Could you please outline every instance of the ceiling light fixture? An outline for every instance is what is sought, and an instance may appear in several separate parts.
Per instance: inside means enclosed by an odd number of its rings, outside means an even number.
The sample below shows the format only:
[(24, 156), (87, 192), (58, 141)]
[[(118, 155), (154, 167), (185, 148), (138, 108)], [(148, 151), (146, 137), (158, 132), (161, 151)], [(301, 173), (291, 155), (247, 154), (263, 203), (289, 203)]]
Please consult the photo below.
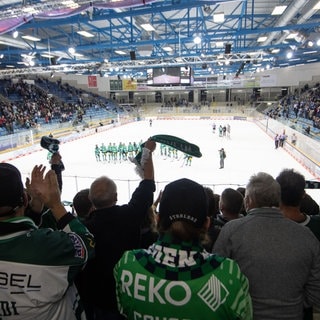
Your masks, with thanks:
[(87, 38), (91, 38), (95, 36), (93, 34), (89, 32), (84, 30), (79, 30), (81, 31), (77, 31), (78, 34), (82, 36)]
[(312, 8), (315, 10), (319, 10), (320, 8), (320, 1)]
[(46, 58), (54, 58), (54, 55), (52, 55), (48, 53), (43, 53), (39, 55)]
[(279, 15), (284, 14), (282, 13), (286, 10), (287, 6), (283, 5), (285, 6), (276, 6), (272, 12), (271, 15)]
[(69, 49), (68, 47), (68, 52), (72, 55), (74, 55), (76, 51), (75, 48), (71, 47)]
[(313, 47), (314, 43), (313, 41), (309, 40), (307, 43), (308, 47)]
[(306, 51), (301, 54), (305, 55), (310, 54), (314, 54), (318, 52), (315, 50), (312, 51)]
[(292, 51), (289, 51), (286, 56), (288, 58), (286, 59), (290, 59), (294, 56), (293, 55)]
[(195, 36), (194, 40), (193, 40), (195, 44), (200, 44), (201, 42), (201, 37), (197, 36)]
[(285, 38), (288, 39), (295, 39), (298, 35), (298, 33), (291, 33)]
[(218, 12), (220, 13), (214, 13), (213, 16), (213, 21), (216, 23), (221, 23), (225, 21), (225, 16), (223, 12)]
[(72, 54), (76, 57), (83, 57), (84, 55), (80, 53), (75, 52)]
[(146, 31), (152, 32), (150, 31), (155, 31), (155, 29), (151, 24), (147, 23), (139, 25)]
[(167, 46), (163, 47), (163, 49), (164, 51), (169, 52), (173, 51), (173, 50), (170, 46)]
[(115, 53), (120, 55), (124, 55), (127, 53), (121, 50), (115, 50)]
[(267, 40), (267, 36), (260, 36), (257, 40), (257, 42), (263, 42)]
[(218, 48), (223, 48), (224, 46), (224, 42), (222, 41), (217, 41), (216, 43), (215, 41), (215, 46)]
[(41, 39), (37, 37), (29, 35), (24, 35), (20, 37), (26, 40), (35, 41), (33, 42), (41, 41)]

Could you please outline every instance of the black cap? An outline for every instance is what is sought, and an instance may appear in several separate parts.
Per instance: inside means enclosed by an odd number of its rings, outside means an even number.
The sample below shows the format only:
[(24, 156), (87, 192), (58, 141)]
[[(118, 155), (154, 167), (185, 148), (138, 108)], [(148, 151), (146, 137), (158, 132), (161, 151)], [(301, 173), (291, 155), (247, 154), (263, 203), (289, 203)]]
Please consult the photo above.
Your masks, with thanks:
[(188, 221), (196, 227), (201, 228), (206, 220), (208, 211), (208, 202), (207, 195), (203, 186), (189, 179), (183, 178), (168, 184), (165, 188), (162, 195), (159, 208), (159, 212), (161, 223), (164, 228), (168, 228), (174, 221)]

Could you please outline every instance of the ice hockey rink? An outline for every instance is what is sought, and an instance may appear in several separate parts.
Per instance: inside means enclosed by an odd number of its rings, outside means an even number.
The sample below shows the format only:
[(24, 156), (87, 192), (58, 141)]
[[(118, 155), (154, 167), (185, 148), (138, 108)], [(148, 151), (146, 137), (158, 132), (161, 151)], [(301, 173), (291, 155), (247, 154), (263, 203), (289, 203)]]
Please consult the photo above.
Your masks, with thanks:
[[(160, 155), (160, 146), (158, 142), (154, 155), (155, 178), (157, 187), (155, 197), (168, 182), (181, 178), (189, 178), (210, 187), (217, 193), (228, 187), (236, 188), (240, 186), (245, 186), (250, 176), (260, 171), (264, 171), (276, 177), (283, 168), (294, 168), (304, 175), (307, 180), (316, 180), (316, 178), (282, 148), (275, 149), (274, 140), (253, 122), (241, 120), (214, 120), (217, 128), (214, 134), (212, 128), (213, 120), (154, 120), (151, 127), (148, 120), (144, 120), (114, 127), (82, 138), (81, 131), (69, 142), (65, 142), (61, 139), (60, 151), (66, 168), (63, 174), (63, 185), (62, 200), (71, 201), (76, 192), (82, 189), (90, 187), (91, 182), (97, 177), (106, 175), (115, 180), (118, 186), (118, 204), (126, 203), (140, 180), (135, 171), (135, 165), (128, 161), (113, 163), (96, 161), (94, 151), (95, 145), (124, 142), (127, 146), (131, 142), (138, 142), (154, 135), (162, 134), (173, 135), (198, 145), (202, 154), (201, 158), (193, 157), (191, 167), (183, 164), (183, 155), (180, 151), (177, 159), (167, 158)], [(29, 175), (34, 165), (39, 164), (44, 164), (49, 167), (47, 159), (47, 151), (40, 148), (21, 156), (21, 150), (17, 158), (14, 153), (0, 154), (0, 161), (10, 162), (19, 168), (24, 178)], [(219, 137), (218, 127), (229, 124), (231, 129), (230, 137)], [(225, 150), (227, 155), (224, 169), (219, 169), (219, 150), (222, 146)], [(306, 190), (319, 204), (320, 200), (319, 190)]]

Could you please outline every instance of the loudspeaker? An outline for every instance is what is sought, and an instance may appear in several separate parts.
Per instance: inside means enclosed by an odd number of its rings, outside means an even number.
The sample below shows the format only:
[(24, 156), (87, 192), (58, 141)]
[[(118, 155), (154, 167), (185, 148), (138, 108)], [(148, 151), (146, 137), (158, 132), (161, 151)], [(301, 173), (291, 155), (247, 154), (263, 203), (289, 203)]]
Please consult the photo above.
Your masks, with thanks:
[(188, 101), (190, 102), (194, 102), (194, 92), (192, 89), (190, 92), (189, 90), (188, 97)]
[(50, 64), (53, 65), (57, 65), (57, 61), (56, 57), (51, 57), (50, 60)]
[(207, 99), (207, 90), (201, 90), (200, 95), (201, 101), (206, 101)]
[(131, 60), (136, 60), (136, 56), (135, 51), (130, 51), (130, 56)]
[(230, 54), (231, 52), (231, 44), (226, 44), (225, 47), (225, 54)]
[(133, 103), (134, 101), (134, 92), (130, 91), (129, 91), (129, 103)]

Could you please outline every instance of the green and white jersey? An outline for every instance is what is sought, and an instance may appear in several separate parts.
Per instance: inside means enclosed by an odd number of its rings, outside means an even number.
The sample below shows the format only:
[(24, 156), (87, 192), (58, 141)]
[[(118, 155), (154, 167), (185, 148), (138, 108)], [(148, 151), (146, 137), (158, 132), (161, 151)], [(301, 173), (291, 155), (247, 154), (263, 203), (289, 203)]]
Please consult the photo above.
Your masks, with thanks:
[(247, 278), (242, 274), (236, 262), (230, 259), (220, 257), (209, 253), (196, 244), (184, 243), (179, 245), (170, 243), (170, 239), (165, 236), (146, 250), (141, 250), (126, 251), (115, 267), (114, 272), (116, 283), (117, 298), (119, 311), (130, 320), (205, 320), (252, 319), (252, 303), (250, 298)]
[(93, 237), (86, 228), (78, 219), (66, 216), (66, 221), (63, 226), (63, 230), (55, 230), (47, 228), (39, 229), (34, 224), (32, 220), (26, 217), (21, 217), (0, 221), (0, 320), (74, 320), (85, 319), (79, 304), (79, 296), (73, 282), (75, 276), (81, 269), (89, 257), (94, 254), (94, 248)]

